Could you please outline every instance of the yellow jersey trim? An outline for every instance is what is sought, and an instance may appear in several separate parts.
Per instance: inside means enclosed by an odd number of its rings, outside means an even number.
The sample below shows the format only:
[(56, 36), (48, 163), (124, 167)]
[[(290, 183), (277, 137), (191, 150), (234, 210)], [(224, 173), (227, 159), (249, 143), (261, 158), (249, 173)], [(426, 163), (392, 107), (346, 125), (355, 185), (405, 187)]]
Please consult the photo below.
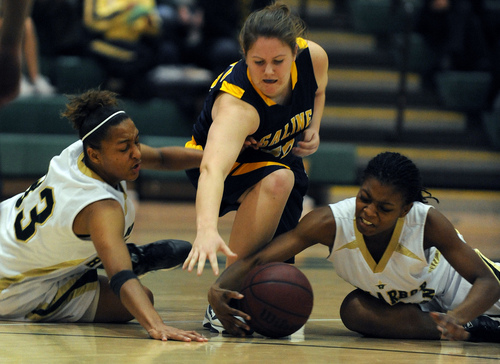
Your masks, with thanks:
[(191, 140), (185, 143), (185, 147), (188, 148), (195, 149), (203, 151), (203, 147), (202, 146), (197, 144), (193, 136), (192, 136)]
[(262, 162), (242, 163), (236, 162), (233, 166), (230, 173), (228, 173), (232, 176), (236, 176), (246, 174), (261, 168), (269, 166), (279, 166), (287, 169), (291, 168), (281, 163), (276, 162), (264, 161), (266, 162)]
[[(378, 263), (374, 260), (367, 247), (362, 234), (355, 228), (355, 232), (356, 240), (345, 247), (350, 248), (355, 247), (359, 248), (366, 262), (374, 273), (379, 273), (383, 271), (387, 265), (389, 260), (394, 252), (397, 252), (415, 259), (420, 260), (418, 256), (405, 247), (399, 244), (399, 239), (404, 223), (404, 219), (400, 218), (398, 220), (390, 241), (382, 257)], [(353, 247), (349, 247), (350, 244)]]
[(231, 84), (226, 81), (223, 81), (220, 90), (225, 92), (240, 99), (242, 99), (241, 98), (245, 92), (245, 90), (238, 86)]

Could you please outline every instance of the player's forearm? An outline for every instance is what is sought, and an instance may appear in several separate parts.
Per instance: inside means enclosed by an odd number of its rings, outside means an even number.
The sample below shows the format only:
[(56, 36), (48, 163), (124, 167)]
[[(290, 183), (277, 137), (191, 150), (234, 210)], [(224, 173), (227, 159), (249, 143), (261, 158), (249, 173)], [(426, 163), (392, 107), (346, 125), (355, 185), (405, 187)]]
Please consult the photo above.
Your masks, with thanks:
[(326, 98), (325, 97), (325, 93), (323, 92), (321, 93), (317, 93), (315, 97), (314, 104), (314, 112), (309, 128), (318, 132), (319, 134), (320, 126), (324, 110), (325, 102)]
[(216, 281), (212, 287), (219, 287), (224, 289), (238, 291), (241, 287), (241, 285), (245, 276), (251, 269), (255, 263), (252, 259), (243, 259), (235, 262), (225, 269)]
[(203, 154), (202, 151), (190, 148), (178, 147), (164, 147), (160, 148), (161, 158), (161, 167), (165, 169), (172, 170), (183, 170), (195, 168), (199, 168)]
[(478, 278), (472, 286), (468, 294), (462, 303), (454, 309), (448, 312), (449, 315), (454, 317), (460, 324), (464, 324), (472, 320), (486, 311), (496, 302), (500, 299), (500, 286), (496, 280), (489, 278)]
[(217, 229), (218, 219), (218, 215), (224, 187), (224, 180), (222, 174), (211, 172), (206, 169), (202, 169), (200, 175), (197, 192), (196, 201), (196, 207), (197, 217), (196, 222), (198, 232), (203, 231)]
[(160, 316), (154, 308), (152, 303), (146, 294), (142, 285), (138, 279), (132, 279), (123, 284), (120, 293), (120, 298), (123, 304), (127, 309), (141, 325), (145, 329), (148, 331), (157, 327), (163, 322)]

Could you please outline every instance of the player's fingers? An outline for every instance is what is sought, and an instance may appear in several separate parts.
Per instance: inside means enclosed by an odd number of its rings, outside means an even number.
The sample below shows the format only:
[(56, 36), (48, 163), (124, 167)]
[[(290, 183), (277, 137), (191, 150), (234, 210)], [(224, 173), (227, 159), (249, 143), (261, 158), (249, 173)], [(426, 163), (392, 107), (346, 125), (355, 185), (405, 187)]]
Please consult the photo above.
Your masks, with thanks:
[(203, 342), (208, 341), (208, 339), (203, 335), (195, 331), (185, 331), (185, 334), (192, 340)]
[(242, 299), (244, 296), (240, 293), (236, 291), (226, 290), (224, 290), (222, 294), (222, 296), (225, 302), (228, 302), (232, 299)]
[(217, 256), (214, 252), (213, 254), (209, 254), (209, 257), (208, 257), (213, 271), (216, 276), (219, 274), (219, 268), (218, 263)]
[(183, 264), (182, 269), (186, 269), (188, 266), (192, 258), (194, 253), (193, 249), (191, 249), (190, 253), (189, 253), (187, 258), (185, 260)]
[[(234, 310), (232, 313), (233, 316), (237, 316), (242, 317), (245, 321), (249, 321), (251, 320), (251, 316), (244, 312), (236, 309), (234, 309)], [(248, 330), (249, 328), (248, 326), (244, 326), (246, 327), (244, 328)], [(236, 320), (240, 323), (242, 323), (242, 321), (240, 320)], [(238, 326), (242, 326), (240, 325), (238, 324)]]
[(229, 257), (237, 257), (237, 254), (232, 251), (226, 244), (222, 244), (220, 249), (222, 253)]
[[(197, 275), (200, 276), (202, 275), (207, 257), (205, 253), (201, 253), (199, 256), (198, 261)], [(194, 263), (193, 266), (194, 268)]]
[(233, 336), (238, 337), (242, 337), (246, 336), (244, 330), (238, 326), (232, 323), (234, 322), (227, 320), (222, 321), (221, 319), (221, 322), (223, 325), (225, 329), (225, 331)]
[(202, 253), (201, 255), (199, 252), (195, 252), (191, 258), (188, 266), (188, 270), (189, 272), (193, 271), (194, 267), (196, 264), (201, 258)]

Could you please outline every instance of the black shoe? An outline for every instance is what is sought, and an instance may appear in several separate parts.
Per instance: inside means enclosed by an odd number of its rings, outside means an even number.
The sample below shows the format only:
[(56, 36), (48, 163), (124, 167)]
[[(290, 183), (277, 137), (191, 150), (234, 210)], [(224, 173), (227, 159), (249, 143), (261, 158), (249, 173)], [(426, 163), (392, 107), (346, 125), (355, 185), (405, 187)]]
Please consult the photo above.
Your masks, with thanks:
[(191, 244), (187, 241), (172, 239), (161, 240), (148, 244), (140, 246), (130, 243), (126, 243), (130, 254), (133, 268), (133, 272), (139, 276), (143, 275), (151, 271), (171, 269), (176, 267), (183, 263), (187, 257), (191, 249)]
[(468, 341), (477, 342), (495, 342), (500, 343), (500, 322), (495, 320), (490, 317), (486, 315), (482, 315), (464, 325), (465, 330), (469, 332), (470, 334)]

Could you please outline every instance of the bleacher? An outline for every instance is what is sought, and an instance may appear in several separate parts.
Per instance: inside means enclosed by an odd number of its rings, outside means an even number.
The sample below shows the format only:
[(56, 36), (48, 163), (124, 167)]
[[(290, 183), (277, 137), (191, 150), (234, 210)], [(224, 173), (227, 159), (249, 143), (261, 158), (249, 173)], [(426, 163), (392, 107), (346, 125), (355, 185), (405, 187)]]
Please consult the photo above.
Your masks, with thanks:
[[(326, 201), (329, 186), (357, 184), (359, 172), (376, 152), (385, 150), (402, 151), (420, 166), (426, 185), (432, 187), (480, 189), (500, 189), (500, 112), (484, 112), (484, 96), (490, 78), (485, 73), (444, 73), (439, 75), (435, 92), (422, 88), (421, 75), (432, 56), (420, 37), (408, 27), (409, 20), (418, 11), (421, 1), (365, 0), (336, 1), (328, 0), (297, 0), (289, 2), (296, 11), (300, 10), (309, 27), (308, 37), (325, 47), (330, 59), (329, 84), (327, 90), (327, 102), (321, 129), (321, 146), (316, 154), (306, 159), (311, 179), (311, 193), (318, 201)], [(60, 95), (52, 97), (38, 97), (20, 98), (0, 110), (0, 181), (37, 177), (44, 171), (51, 156), (56, 154), (78, 137), (67, 121), (59, 117), (67, 98)], [(186, 100), (200, 92), (200, 84), (193, 85), (192, 93), (188, 89), (168, 93), (168, 80), (164, 80), (163, 91), (148, 101), (124, 100), (124, 108), (132, 117), (141, 132), (141, 141), (153, 145), (181, 145), (189, 139), (193, 116), (186, 113)], [(76, 93), (103, 84), (104, 74), (96, 62), (87, 58), (71, 56), (44, 60), (43, 68), (61, 93)], [(171, 173), (142, 171), (136, 185), (140, 198), (194, 198), (194, 191), (182, 172)], [(196, 115), (198, 104), (194, 103), (189, 111)], [(393, 8), (396, 3), (404, 4), (407, 8)]]

